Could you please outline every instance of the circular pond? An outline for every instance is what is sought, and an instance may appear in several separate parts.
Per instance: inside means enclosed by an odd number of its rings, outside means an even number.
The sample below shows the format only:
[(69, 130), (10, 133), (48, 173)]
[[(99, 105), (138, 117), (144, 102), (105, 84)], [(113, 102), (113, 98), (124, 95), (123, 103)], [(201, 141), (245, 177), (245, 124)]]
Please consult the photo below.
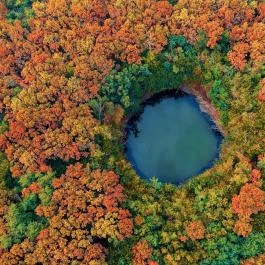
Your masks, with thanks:
[(139, 175), (144, 178), (148, 178), (156, 177), (162, 182), (167, 182), (177, 184), (184, 182), (187, 179), (198, 174), (211, 167), (219, 155), (219, 148), (222, 140), (222, 136), (208, 115), (200, 110), (200, 107), (194, 96), (179, 92), (175, 94), (157, 95), (148, 100), (144, 105), (141, 113), (131, 119), (128, 124), (128, 133), (126, 153), (129, 160)]

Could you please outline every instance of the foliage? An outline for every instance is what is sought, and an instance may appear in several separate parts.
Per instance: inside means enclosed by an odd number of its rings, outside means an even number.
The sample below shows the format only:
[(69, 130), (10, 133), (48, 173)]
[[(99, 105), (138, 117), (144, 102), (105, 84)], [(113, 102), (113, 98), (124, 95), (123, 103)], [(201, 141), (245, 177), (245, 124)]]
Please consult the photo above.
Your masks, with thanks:
[(205, 228), (202, 222), (200, 221), (193, 221), (187, 226), (186, 231), (188, 236), (193, 240), (203, 239), (205, 234)]
[(147, 65), (130, 65), (119, 72), (114, 70), (105, 78), (104, 83), (101, 88), (101, 92), (106, 101), (110, 101), (117, 104), (121, 104), (125, 109), (129, 109), (136, 102), (140, 103), (144, 94), (144, 89), (142, 88), (145, 78), (149, 78), (151, 74), (148, 69)]
[(150, 258), (152, 254), (152, 250), (148, 245), (147, 241), (145, 240), (139, 242), (133, 247), (132, 252), (134, 257), (133, 262), (134, 265), (142, 265), (146, 264), (151, 265), (158, 265), (158, 263), (149, 259)]
[(253, 233), (249, 235), (249, 236), (245, 238), (239, 237), (229, 233), (226, 237), (221, 237), (215, 240), (208, 240), (206, 247), (207, 255), (212, 258), (204, 260), (199, 265), (207, 265), (209, 264), (214, 265), (229, 264), (233, 265), (240, 264), (240, 259), (246, 259), (250, 257), (255, 256), (263, 251), (265, 245), (264, 234), (262, 233)]
[[(17, 233), (13, 236), (18, 239), (21, 233), (25, 233), (28, 239), (32, 240), (37, 235), (35, 244), (25, 251), (19, 252), (15, 251), (15, 248), (23, 248), (23, 244), (28, 243), (27, 239), (20, 244), (13, 245), (10, 252), (5, 254), (1, 258), (1, 264), (7, 263), (8, 261), (13, 262), (18, 258), (22, 260), (27, 264), (38, 263), (51, 263), (55, 262), (59, 263), (66, 264), (77, 259), (81, 262), (100, 262), (104, 264), (105, 249), (101, 244), (96, 242), (107, 237), (110, 241), (116, 238), (120, 240), (131, 235), (132, 229), (132, 224), (129, 211), (119, 207), (119, 204), (124, 200), (123, 191), (123, 187), (118, 183), (120, 178), (113, 172), (102, 172), (98, 170), (90, 172), (88, 168), (85, 168), (79, 163), (68, 167), (66, 173), (60, 177), (52, 180), (52, 185), (54, 189), (49, 204), (42, 203), (37, 206), (37, 196), (33, 190), (29, 196), (26, 192), (25, 197), (18, 205), (10, 205), (6, 219), (12, 233)], [(40, 220), (33, 223), (28, 223), (34, 219), (29, 216), (35, 208), (35, 215), (38, 219), (49, 218), (49, 225), (40, 231), (39, 227), (34, 227), (41, 224)], [(47, 182), (47, 178), (41, 178), (40, 186)], [(23, 186), (27, 183), (27, 179), (22, 180)], [(32, 175), (31, 179), (36, 178)]]
[[(47, 224), (46, 220), (37, 216), (34, 211), (38, 204), (38, 197), (34, 194), (30, 194), (32, 195), (28, 196), (19, 203), (10, 205), (7, 213), (5, 216), (6, 224), (8, 228), (8, 234), (2, 236), (1, 239), (2, 244), (7, 248), (11, 246), (15, 243), (20, 243), (24, 238), (28, 238), (32, 241), (38, 234)], [(5, 241), (8, 240), (8, 243)]]
[(13, 182), (9, 169), (10, 167), (9, 162), (4, 153), (0, 152), (0, 189), (8, 189), (12, 187), (13, 186)]
[(33, 2), (36, 2), (36, 0), (22, 0), (24, 1), (18, 0), (4, 0), (5, 5), (8, 9), (9, 11), (6, 16), (6, 17), (8, 21), (13, 22), (16, 20), (21, 20), (23, 25), (26, 26), (28, 25), (28, 20), (33, 17), (34, 13), (32, 9), (32, 6)]
[[(264, 239), (265, 141), (265, 64), (265, 4), (261, 1), (235, 0), (231, 1), (193, 0), (168, 1), (114, 0), (49, 0), (45, 1), (25, 0), (7, 0), (0, 2), (0, 113), (0, 173), (0, 263), (4, 265), (31, 264), (50, 264), (171, 265), (176, 264), (247, 265), (263, 262), (265, 243)], [(225, 137), (220, 153), (220, 158), (212, 168), (178, 187), (170, 184), (162, 184), (156, 179), (149, 181), (140, 179), (124, 156), (125, 122), (139, 110), (142, 102), (155, 93), (170, 89), (180, 89), (188, 86), (192, 93), (209, 104), (214, 111), (213, 118), (222, 129)]]

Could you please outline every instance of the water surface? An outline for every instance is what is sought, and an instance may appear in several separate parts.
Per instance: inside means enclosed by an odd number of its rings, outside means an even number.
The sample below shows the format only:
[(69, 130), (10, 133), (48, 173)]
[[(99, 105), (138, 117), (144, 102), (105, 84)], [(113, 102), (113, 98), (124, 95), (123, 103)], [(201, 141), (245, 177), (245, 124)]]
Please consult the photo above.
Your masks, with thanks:
[(137, 135), (130, 129), (127, 141), (127, 156), (139, 175), (144, 178), (157, 177), (160, 181), (178, 184), (212, 166), (214, 162), (218, 157), (219, 151), (219, 146), (222, 138), (207, 114), (201, 112), (199, 105), (194, 97), (189, 95), (185, 95), (177, 98), (171, 97), (162, 99), (157, 103), (153, 105), (145, 105), (143, 112), (135, 123), (139, 131)]

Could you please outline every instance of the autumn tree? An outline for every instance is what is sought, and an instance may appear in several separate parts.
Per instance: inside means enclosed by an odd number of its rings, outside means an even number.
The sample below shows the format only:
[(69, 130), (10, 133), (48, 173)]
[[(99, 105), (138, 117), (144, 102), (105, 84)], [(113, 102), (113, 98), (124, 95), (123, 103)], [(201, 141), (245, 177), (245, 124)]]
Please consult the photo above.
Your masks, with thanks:
[(252, 231), (252, 227), (250, 223), (252, 215), (265, 210), (265, 192), (258, 187), (257, 183), (260, 177), (260, 173), (255, 170), (252, 174), (253, 183), (248, 183), (243, 186), (240, 191), (239, 195), (235, 195), (232, 199), (232, 211), (238, 215), (239, 219), (235, 224), (234, 230), (238, 235), (247, 236)]
[(199, 221), (193, 221), (189, 223), (186, 229), (187, 234), (190, 239), (194, 240), (203, 239), (205, 235), (205, 228), (202, 222), (203, 221), (197, 220)]
[(133, 247), (132, 251), (133, 257), (134, 255), (133, 264), (136, 265), (158, 265), (158, 263), (157, 262), (150, 259), (152, 255), (152, 248), (151, 248), (146, 240), (141, 240)]

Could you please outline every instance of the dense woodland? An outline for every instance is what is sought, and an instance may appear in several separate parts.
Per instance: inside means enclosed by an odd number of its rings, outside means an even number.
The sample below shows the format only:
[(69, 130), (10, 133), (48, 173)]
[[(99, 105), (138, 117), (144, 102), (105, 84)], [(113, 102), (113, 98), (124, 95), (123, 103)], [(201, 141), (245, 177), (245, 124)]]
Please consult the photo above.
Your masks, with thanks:
[[(57, 265), (76, 264), (103, 265), (244, 265), (265, 264), (265, 58), (265, 3), (261, 0), (170, 0), (166, 1), (150, 0), (1, 0), (0, 5), (0, 215), (0, 265)], [(130, 116), (138, 111), (143, 100), (154, 93), (169, 89), (178, 89), (185, 84), (204, 91), (218, 111), (218, 119), (226, 133), (221, 150), (220, 158), (212, 168), (182, 185), (163, 184), (154, 178), (150, 181), (143, 180), (135, 172), (124, 155), (125, 125)]]

